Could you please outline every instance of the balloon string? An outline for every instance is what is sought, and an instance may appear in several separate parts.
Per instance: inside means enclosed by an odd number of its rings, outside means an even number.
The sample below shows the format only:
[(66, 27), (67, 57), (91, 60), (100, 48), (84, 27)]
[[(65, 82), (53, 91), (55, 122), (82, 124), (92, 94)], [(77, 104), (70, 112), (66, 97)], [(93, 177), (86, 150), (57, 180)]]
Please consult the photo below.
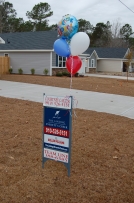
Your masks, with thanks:
[[(73, 110), (74, 116), (74, 120), (75, 122), (75, 118), (77, 117), (75, 110), (75, 109), (76, 108), (77, 108), (78, 101), (76, 100), (74, 96), (73, 97), (73, 107), (72, 107), (74, 111)], [(74, 64), (73, 61), (73, 57), (70, 58), (72, 58), (71, 65), (71, 74), (70, 87), (70, 96), (71, 94), (72, 85), (73, 75), (73, 68)], [(75, 108), (75, 105), (77, 106)]]
[(73, 66), (73, 58), (72, 56), (71, 67), (71, 78), (70, 85), (70, 89), (72, 89), (72, 78)]

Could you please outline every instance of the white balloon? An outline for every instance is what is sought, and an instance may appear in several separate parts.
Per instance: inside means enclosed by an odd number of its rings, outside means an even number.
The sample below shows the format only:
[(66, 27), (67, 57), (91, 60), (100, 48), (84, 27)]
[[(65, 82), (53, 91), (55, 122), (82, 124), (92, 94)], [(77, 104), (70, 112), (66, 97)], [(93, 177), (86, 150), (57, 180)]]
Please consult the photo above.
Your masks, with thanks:
[(85, 51), (86, 51), (89, 46), (90, 42), (89, 36), (84, 32), (79, 32), (74, 35), (73, 36), (71, 39), (70, 46), (71, 55), (74, 56), (81, 54)]

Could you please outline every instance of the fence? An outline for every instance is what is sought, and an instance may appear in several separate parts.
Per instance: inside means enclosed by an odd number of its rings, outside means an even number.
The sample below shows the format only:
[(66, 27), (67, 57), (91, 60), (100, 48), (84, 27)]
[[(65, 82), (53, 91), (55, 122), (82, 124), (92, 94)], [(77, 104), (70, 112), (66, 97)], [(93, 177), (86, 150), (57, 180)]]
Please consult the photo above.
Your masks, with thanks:
[(8, 57), (1, 57), (0, 55), (0, 75), (6, 74), (9, 73), (10, 63), (10, 58)]

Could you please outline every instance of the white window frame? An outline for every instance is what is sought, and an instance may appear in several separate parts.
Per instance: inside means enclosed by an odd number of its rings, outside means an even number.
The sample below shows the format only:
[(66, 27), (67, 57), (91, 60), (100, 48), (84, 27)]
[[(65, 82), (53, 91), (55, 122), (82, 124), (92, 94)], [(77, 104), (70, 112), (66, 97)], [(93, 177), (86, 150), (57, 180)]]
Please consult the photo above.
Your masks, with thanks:
[[(58, 67), (61, 68), (59, 67), (63, 68), (66, 67), (66, 64), (64, 67), (64, 64), (62, 63), (66, 62), (66, 57), (64, 57), (58, 56)], [(61, 67), (60, 65), (61, 63)], [(60, 59), (61, 59), (61, 60), (60, 61)]]
[(95, 67), (95, 60), (93, 59), (91, 59), (91, 66), (92, 68)]

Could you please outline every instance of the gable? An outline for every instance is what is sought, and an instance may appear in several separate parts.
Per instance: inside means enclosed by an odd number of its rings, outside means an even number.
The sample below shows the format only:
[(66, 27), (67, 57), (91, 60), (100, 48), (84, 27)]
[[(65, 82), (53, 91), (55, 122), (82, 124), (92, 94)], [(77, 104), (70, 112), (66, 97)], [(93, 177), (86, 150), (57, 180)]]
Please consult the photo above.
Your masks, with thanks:
[(90, 56), (91, 59), (95, 59), (95, 61), (98, 57), (98, 56), (95, 50), (94, 50)]

